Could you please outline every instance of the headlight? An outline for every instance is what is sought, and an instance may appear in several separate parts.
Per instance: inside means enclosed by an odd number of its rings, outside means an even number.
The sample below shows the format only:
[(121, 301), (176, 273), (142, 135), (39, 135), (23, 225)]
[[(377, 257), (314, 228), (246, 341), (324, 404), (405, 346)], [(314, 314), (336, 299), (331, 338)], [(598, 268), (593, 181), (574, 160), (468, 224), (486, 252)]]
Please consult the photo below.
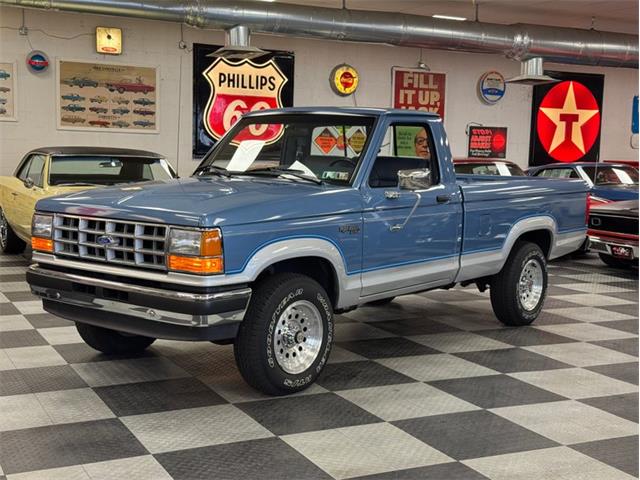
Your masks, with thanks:
[(222, 242), (222, 237), (220, 229), (204, 230), (188, 230), (171, 228), (169, 237), (168, 258), (168, 266), (170, 270), (201, 274), (215, 274), (222, 273), (224, 269)]
[(35, 213), (32, 219), (31, 240), (32, 249), (35, 251), (40, 251), (53, 252), (53, 247), (52, 233), (53, 227), (53, 217), (50, 215), (46, 215)]

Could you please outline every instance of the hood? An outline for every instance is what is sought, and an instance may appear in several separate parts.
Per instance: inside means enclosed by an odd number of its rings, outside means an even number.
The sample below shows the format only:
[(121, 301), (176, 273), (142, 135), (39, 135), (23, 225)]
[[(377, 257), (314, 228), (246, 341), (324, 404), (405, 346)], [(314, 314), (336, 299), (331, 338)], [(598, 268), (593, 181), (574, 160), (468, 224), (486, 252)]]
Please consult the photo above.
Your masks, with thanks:
[(303, 180), (291, 180), (268, 177), (226, 177), (208, 176), (204, 177), (193, 177), (146, 183), (94, 189), (40, 200), (35, 207), (39, 211), (101, 217), (133, 221), (164, 223), (176, 225), (207, 227), (253, 223), (270, 220), (307, 217), (348, 212), (360, 208), (359, 194), (353, 189), (328, 185), (316, 185)]
[(638, 185), (597, 185), (592, 188), (591, 192), (595, 195), (604, 198), (617, 201), (638, 199), (640, 195)]

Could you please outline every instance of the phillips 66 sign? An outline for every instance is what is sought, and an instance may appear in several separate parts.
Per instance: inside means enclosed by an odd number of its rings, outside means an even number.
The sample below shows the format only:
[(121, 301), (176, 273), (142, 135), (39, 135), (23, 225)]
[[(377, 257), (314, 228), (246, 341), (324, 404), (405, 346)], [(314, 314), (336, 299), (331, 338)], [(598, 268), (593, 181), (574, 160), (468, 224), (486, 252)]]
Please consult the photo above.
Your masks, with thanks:
[[(219, 57), (207, 57), (208, 54), (216, 50), (217, 46), (195, 44), (194, 52), (194, 154), (202, 155), (233, 126), (244, 113), (262, 110), (292, 106), (293, 102), (293, 71), (294, 59), (292, 54), (287, 52), (268, 52), (264, 55), (255, 59), (232, 60)], [(266, 125), (262, 126), (256, 125), (246, 132), (247, 139), (261, 140), (269, 143), (275, 141), (281, 134), (282, 127)]]

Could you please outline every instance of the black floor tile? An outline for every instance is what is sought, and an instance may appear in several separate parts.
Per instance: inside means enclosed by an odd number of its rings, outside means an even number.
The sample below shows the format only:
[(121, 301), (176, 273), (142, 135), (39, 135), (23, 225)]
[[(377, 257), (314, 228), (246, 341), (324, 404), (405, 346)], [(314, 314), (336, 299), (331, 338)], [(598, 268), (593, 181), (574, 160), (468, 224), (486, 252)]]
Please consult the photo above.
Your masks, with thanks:
[(342, 342), (337, 343), (338, 346), (370, 359), (432, 354), (441, 352), (401, 337), (390, 337), (388, 338)]
[(504, 375), (493, 375), (489, 376), (442, 380), (427, 383), (457, 397), (484, 408), (494, 408), (565, 400), (565, 398), (521, 381)]
[(288, 479), (331, 479), (328, 475), (283, 441), (277, 438), (269, 438), (172, 452), (154, 455), (158, 461), (175, 480), (234, 480), (241, 479), (245, 480)]
[(426, 318), (408, 318), (410, 319), (393, 320), (378, 322), (374, 323), (376, 327), (397, 335), (403, 335), (407, 336), (416, 335), (431, 334), (461, 331), (457, 328)]
[(369, 413), (352, 403), (332, 393), (321, 393), (323, 394), (308, 395), (251, 402), (236, 404), (236, 406), (276, 435), (281, 435), (367, 424), (381, 422), (379, 418)]
[(28, 321), (34, 328), (45, 328), (67, 326), (73, 326), (74, 322), (64, 319), (48, 313), (43, 313), (41, 314), (29, 314), (24, 316)]
[(613, 312), (625, 314), (634, 316), (637, 320), (639, 314), (638, 303), (633, 304), (617, 305), (611, 306), (607, 306), (606, 309)]
[(575, 342), (575, 340), (548, 332), (532, 327), (516, 327), (514, 328), (508, 328), (493, 330), (480, 330), (482, 331), (473, 332), (499, 341), (516, 346), (528, 346), (548, 344), (568, 343)]
[(555, 442), (492, 413), (484, 410), (433, 416), (393, 422), (393, 424), (440, 451), (457, 460), (476, 458), (557, 446)]
[(621, 320), (601, 322), (595, 322), (595, 323), (604, 327), (610, 328), (638, 335), (638, 323), (639, 323), (637, 319), (630, 319), (628, 320)]
[(194, 378), (180, 378), (175, 379), (110, 386), (94, 388), (94, 390), (117, 416), (137, 415), (162, 411), (201, 407), (226, 403), (224, 399), (210, 389), (206, 385)]
[(1, 281), (4, 283), (9, 282), (24, 282), (26, 278), (26, 274), (24, 273), (20, 273), (18, 274), (14, 274), (4, 275), (4, 273), (1, 277)]
[(639, 472), (638, 457), (638, 451), (639, 447), (638, 436), (616, 438), (571, 445), (571, 448), (625, 472), (630, 475), (637, 477)]
[(373, 475), (352, 478), (352, 480), (485, 480), (488, 478), (476, 471), (458, 462), (454, 462), (410, 469), (394, 471)]
[(316, 383), (325, 388), (332, 391), (395, 384), (408, 383), (416, 381), (415, 380), (377, 363), (369, 361), (361, 361), (357, 362), (348, 362), (344, 363), (328, 364), (320, 375)]
[(595, 407), (633, 422), (638, 423), (639, 419), (639, 398), (638, 393), (629, 393), (631, 394), (626, 394), (611, 396), (590, 398), (586, 399), (580, 399), (579, 401), (588, 405)]
[(38, 300), (41, 298), (35, 295), (30, 292), (4, 292), (4, 296), (11, 302), (30, 301)]
[(638, 362), (630, 362), (624, 363), (606, 365), (602, 365), (587, 367), (587, 369), (612, 378), (637, 385), (638, 385)]
[(29, 330), (19, 330), (3, 332), (0, 332), (0, 348), (12, 348), (30, 346), (48, 345), (48, 342), (39, 334), (37, 330), (31, 329)]
[(19, 315), (20, 311), (11, 303), (0, 303), (0, 315), (4, 316), (7, 315)]
[(4, 432), (0, 432), (0, 464), (6, 474), (45, 469), (110, 460), (147, 454), (147, 450), (142, 446), (131, 432), (117, 419), (105, 420), (49, 426)]
[(488, 350), (483, 351), (465, 352), (455, 354), (456, 356), (502, 373), (508, 373), (532, 371), (557, 369), (562, 368), (570, 368), (573, 366), (552, 359), (548, 357), (519, 348), (512, 348), (508, 349)]
[(626, 339), (616, 339), (610, 340), (596, 341), (588, 342), (590, 343), (614, 350), (619, 352), (624, 353), (638, 357), (639, 351), (639, 343), (638, 338), (628, 338)]
[(69, 365), (56, 366), (0, 371), (0, 396), (13, 395), (51, 391), (64, 390), (87, 387), (87, 385), (77, 373)]

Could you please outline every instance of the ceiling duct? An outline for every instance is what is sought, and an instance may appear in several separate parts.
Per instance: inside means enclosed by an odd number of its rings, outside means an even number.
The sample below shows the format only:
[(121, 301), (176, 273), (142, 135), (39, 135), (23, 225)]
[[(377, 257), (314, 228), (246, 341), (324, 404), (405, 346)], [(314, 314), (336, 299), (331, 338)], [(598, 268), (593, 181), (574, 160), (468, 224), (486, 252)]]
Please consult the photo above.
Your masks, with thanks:
[(225, 35), (225, 46), (208, 55), (211, 57), (221, 57), (232, 60), (250, 59), (264, 55), (267, 52), (257, 47), (250, 46), (250, 32), (249, 28), (243, 25), (237, 25), (226, 30)]
[(330, 40), (337, 40), (467, 52), (500, 54), (519, 61), (539, 57), (548, 62), (613, 67), (638, 68), (638, 36), (612, 32), (521, 24), (507, 25), (465, 21), (461, 22), (400, 13), (315, 7), (304, 5), (234, 0), (0, 0), (0, 5), (128, 17), (184, 23), (197, 28), (226, 29), (241, 25), (250, 28), (250, 32)]
[(506, 80), (505, 83), (525, 85), (538, 85), (556, 82), (559, 81), (545, 74), (544, 75), (543, 63), (543, 59), (539, 57), (535, 57), (521, 62), (521, 74), (515, 77)]

